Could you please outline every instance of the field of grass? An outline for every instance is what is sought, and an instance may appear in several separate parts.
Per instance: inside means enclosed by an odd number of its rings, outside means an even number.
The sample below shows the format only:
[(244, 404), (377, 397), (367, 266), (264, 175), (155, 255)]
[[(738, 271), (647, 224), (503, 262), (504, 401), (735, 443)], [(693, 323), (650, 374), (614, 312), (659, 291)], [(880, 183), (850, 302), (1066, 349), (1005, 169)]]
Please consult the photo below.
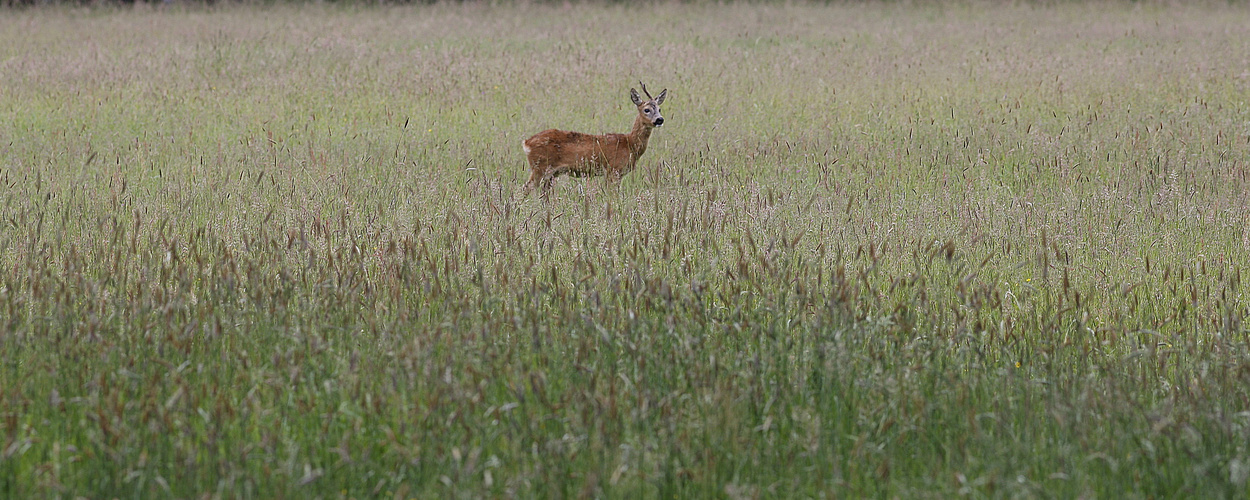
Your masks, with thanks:
[[(449, 6), (356, 8), (36, 9), (0, 13), (0, 497), (182, 498), (951, 497), (1246, 498), (1250, 469), (1250, 307), (1240, 280), (1250, 261), (1250, 9), (1225, 5), (870, 5)], [(647, 153), (624, 182), (561, 178), (548, 202), (518, 193), (528, 174), (519, 141), (545, 128), (624, 133), (635, 118), (627, 91), (639, 81), (670, 93)]]

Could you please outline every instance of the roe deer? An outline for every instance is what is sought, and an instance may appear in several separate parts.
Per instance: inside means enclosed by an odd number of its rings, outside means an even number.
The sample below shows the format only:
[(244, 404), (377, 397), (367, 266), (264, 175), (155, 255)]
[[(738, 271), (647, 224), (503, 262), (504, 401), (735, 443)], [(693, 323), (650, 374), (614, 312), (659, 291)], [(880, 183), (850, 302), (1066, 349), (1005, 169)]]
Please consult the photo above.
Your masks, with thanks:
[(628, 134), (611, 134), (595, 135), (552, 129), (541, 132), (522, 142), (531, 170), (530, 178), (524, 187), (526, 194), (541, 184), (542, 196), (546, 197), (554, 179), (563, 174), (579, 177), (606, 175), (611, 182), (619, 181), (622, 176), (633, 170), (640, 156), (645, 152), (652, 129), (665, 123), (659, 108), (666, 96), (666, 88), (654, 99), (640, 82), (648, 100), (642, 100), (635, 89), (630, 89), (631, 100), (637, 106), (638, 114), (632, 129)]

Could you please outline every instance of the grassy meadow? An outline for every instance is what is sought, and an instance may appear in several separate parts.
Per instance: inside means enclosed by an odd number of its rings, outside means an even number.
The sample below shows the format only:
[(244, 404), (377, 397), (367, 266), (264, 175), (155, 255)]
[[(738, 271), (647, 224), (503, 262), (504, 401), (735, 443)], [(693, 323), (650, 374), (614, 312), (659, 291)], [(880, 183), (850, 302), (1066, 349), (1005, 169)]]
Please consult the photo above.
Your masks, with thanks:
[[(403, 7), (42, 8), (0, 11), (0, 498), (772, 498), (776, 497), (1247, 498), (1250, 458), (1250, 301), (1240, 281), (1250, 262), (1250, 11), (1245, 6), (1129, 4), (996, 5), (962, 3), (909, 5), (446, 5)], [(519, 141), (545, 128), (624, 133), (636, 116), (627, 92), (639, 82), (670, 92), (646, 155), (622, 182), (560, 178), (547, 202), (518, 190), (529, 174)]]

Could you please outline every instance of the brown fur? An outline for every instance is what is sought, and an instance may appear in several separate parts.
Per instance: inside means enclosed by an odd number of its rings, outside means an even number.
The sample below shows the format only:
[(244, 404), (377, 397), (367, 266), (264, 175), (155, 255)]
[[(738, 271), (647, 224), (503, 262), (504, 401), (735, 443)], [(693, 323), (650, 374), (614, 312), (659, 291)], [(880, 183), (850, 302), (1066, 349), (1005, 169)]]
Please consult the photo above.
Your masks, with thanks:
[(664, 124), (659, 107), (666, 94), (666, 89), (656, 99), (647, 94), (648, 100), (642, 101), (635, 90), (631, 89), (631, 97), (638, 108), (638, 116), (631, 131), (626, 134), (610, 134), (596, 135), (552, 129), (541, 132), (523, 141), (523, 147), (527, 154), (531, 175), (524, 188), (527, 193), (539, 185), (545, 198), (555, 177), (566, 174), (576, 177), (607, 176), (610, 181), (615, 182), (634, 169), (638, 160), (646, 150), (652, 128)]

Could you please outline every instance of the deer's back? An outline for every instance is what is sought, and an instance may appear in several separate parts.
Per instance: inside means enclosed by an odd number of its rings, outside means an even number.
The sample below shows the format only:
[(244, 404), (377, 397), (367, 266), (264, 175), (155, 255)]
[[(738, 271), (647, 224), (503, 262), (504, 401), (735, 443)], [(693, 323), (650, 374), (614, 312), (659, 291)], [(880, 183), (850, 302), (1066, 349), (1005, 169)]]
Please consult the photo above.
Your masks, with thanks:
[(572, 145), (578, 142), (585, 141), (589, 134), (555, 129), (548, 129), (532, 136), (524, 141), (523, 143), (527, 153), (541, 150), (545, 148), (563, 149), (567, 146)]
[(532, 163), (545, 164), (572, 169), (574, 174), (592, 175), (601, 174), (603, 169), (618, 162), (618, 156), (628, 156), (623, 135), (617, 134), (596, 135), (555, 129), (550, 129), (539, 133), (523, 141), (523, 146)]

